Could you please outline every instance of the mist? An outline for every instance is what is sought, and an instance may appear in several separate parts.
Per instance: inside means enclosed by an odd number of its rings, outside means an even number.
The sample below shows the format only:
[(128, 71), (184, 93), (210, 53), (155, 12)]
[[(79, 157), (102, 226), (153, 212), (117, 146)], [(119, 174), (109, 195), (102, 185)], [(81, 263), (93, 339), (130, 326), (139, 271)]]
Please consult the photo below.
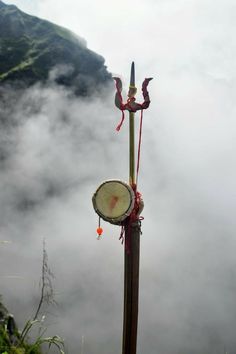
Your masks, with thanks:
[[(122, 262), (122, 248), (117, 240), (119, 236), (119, 229), (113, 230), (109, 225), (106, 229), (108, 243), (96, 241), (96, 231), (98, 219), (94, 212), (91, 199), (99, 183), (105, 179), (120, 176), (123, 180), (126, 173), (118, 151), (123, 149), (125, 154), (127, 149), (124, 145), (124, 138), (120, 137), (114, 142), (115, 128), (120, 118), (120, 112), (114, 114), (113, 99), (108, 89), (90, 99), (75, 98), (72, 92), (54, 85), (43, 86), (37, 85), (25, 91), (15, 92), (5, 89), (3, 101), (8, 103), (1, 108), (1, 149), (2, 153), (1, 166), (1, 240), (12, 242), (1, 246), (1, 291), (4, 301), (14, 314), (20, 325), (34, 312), (39, 295), (39, 282), (42, 259), (42, 241), (46, 239), (46, 247), (49, 257), (49, 263), (56, 277), (55, 282), (56, 300), (60, 307), (49, 309), (48, 325), (53, 324), (52, 332), (57, 329), (67, 340), (70, 352), (77, 352), (83, 335), (86, 343), (96, 343), (96, 332), (104, 331), (102, 324), (101, 307), (108, 306), (107, 297), (111, 296), (110, 301), (113, 307), (113, 291), (116, 295), (113, 273), (103, 272), (113, 264), (119, 276), (120, 287), (122, 287), (122, 272), (119, 267)], [(107, 282), (112, 282), (111, 290), (107, 292)], [(104, 321), (111, 331), (111, 326), (106, 317)], [(104, 291), (106, 301), (102, 302)], [(74, 310), (81, 303), (79, 311)], [(119, 300), (121, 308), (122, 296)], [(118, 259), (114, 258), (114, 251)]]
[[(91, 198), (99, 184), (106, 179), (117, 178), (128, 181), (128, 119), (118, 134), (115, 128), (120, 119), (120, 112), (113, 106), (114, 88), (110, 87), (101, 94), (89, 99), (74, 98), (72, 92), (51, 84), (47, 86), (37, 85), (19, 94), (5, 90), (1, 113), (1, 228), (1, 239), (12, 243), (1, 245), (1, 293), (6, 304), (21, 326), (33, 313), (39, 297), (39, 282), (42, 258), (42, 243), (45, 238), (50, 265), (55, 275), (54, 285), (58, 307), (45, 308), (49, 333), (62, 335), (69, 353), (79, 353), (84, 338), (84, 353), (119, 353), (121, 343), (123, 300), (123, 247), (119, 241), (119, 227), (103, 223), (104, 235), (101, 241), (96, 240), (97, 217), (92, 207)], [(143, 195), (145, 205), (141, 244), (140, 318), (139, 323), (138, 352), (155, 353), (200, 353), (208, 351), (223, 352), (225, 347), (229, 353), (234, 353), (235, 343), (234, 329), (235, 323), (235, 218), (235, 169), (234, 165), (235, 129), (233, 98), (229, 98), (227, 86), (214, 87), (214, 93), (211, 83), (196, 78), (195, 86), (176, 97), (175, 84), (181, 84), (173, 81), (171, 92), (163, 85), (156, 106), (154, 98), (149, 110), (144, 112), (144, 125), (139, 189)], [(181, 83), (184, 90), (188, 78), (183, 78)], [(192, 106), (201, 107), (201, 110), (193, 111)], [(227, 110), (227, 116), (221, 114)]]
[[(37, 14), (73, 30), (86, 39), (89, 46), (105, 57), (110, 71), (123, 76), (125, 89), (129, 78), (130, 62), (135, 59), (139, 101), (141, 101), (140, 85), (145, 76), (154, 78), (149, 87), (151, 102), (150, 108), (144, 112), (144, 122), (139, 183), (138, 187), (144, 199), (141, 247), (139, 331), (138, 336), (138, 353), (157, 354), (169, 354), (236, 353), (235, 327), (236, 323), (235, 289), (236, 285), (235, 231), (236, 177), (235, 151), (236, 147), (235, 98), (235, 48), (233, 40), (235, 33), (235, 6), (233, 1), (172, 1), (140, 2), (134, 7), (128, 2), (125, 14), (121, 3), (115, 12), (105, 0), (99, 6), (101, 12), (91, 11), (86, 15), (82, 2), (62, 2), (57, 7), (54, 0), (37, 1)], [(6, 304), (20, 326), (31, 316), (38, 301), (43, 239), (45, 238), (50, 267), (55, 275), (54, 285), (58, 307), (46, 309), (48, 334), (57, 334), (64, 338), (68, 353), (81, 353), (81, 346), (84, 339), (84, 354), (119, 354), (121, 349), (123, 305), (123, 246), (119, 243), (120, 228), (103, 222), (104, 235), (101, 241), (96, 240), (97, 217), (92, 207), (91, 198), (99, 184), (106, 179), (115, 178), (128, 181), (128, 117), (119, 133), (114, 130), (120, 119), (120, 113), (114, 106), (115, 87), (111, 86), (90, 99), (75, 98), (71, 92), (51, 83), (46, 86), (37, 85), (19, 94), (7, 89), (1, 98), (0, 169), (1, 189), (0, 193), (1, 239), (12, 243), (0, 245), (0, 291)], [(128, 14), (132, 7), (134, 12), (131, 20)], [(140, 116), (136, 113), (137, 125)]]

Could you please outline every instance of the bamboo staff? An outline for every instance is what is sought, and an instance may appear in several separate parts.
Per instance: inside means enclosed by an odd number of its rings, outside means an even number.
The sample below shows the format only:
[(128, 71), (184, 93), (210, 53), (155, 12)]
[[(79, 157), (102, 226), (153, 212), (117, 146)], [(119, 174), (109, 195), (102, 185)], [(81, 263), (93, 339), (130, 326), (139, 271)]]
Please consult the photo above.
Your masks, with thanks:
[[(129, 254), (124, 250), (124, 308), (123, 331), (123, 347), (122, 354), (136, 354), (138, 321), (138, 309), (139, 287), (139, 265), (140, 243), (140, 229), (137, 222), (133, 223), (128, 222), (125, 230), (126, 234), (129, 233), (130, 245)], [(132, 188), (135, 184), (135, 120), (135, 112), (129, 112), (129, 181)], [(135, 81), (135, 72), (134, 61), (131, 66), (130, 89), (129, 94), (132, 98), (136, 94)]]

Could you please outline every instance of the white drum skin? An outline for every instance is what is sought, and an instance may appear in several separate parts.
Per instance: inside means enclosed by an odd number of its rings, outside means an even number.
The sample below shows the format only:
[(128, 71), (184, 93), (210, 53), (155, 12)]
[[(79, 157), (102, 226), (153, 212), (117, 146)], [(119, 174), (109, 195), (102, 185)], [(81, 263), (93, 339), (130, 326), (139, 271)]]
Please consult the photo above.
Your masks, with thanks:
[(135, 199), (135, 195), (133, 189), (129, 185), (122, 181), (118, 180), (109, 180), (102, 183), (98, 188), (92, 198), (94, 208), (97, 214), (103, 219), (113, 224), (120, 225), (131, 213), (134, 207)]

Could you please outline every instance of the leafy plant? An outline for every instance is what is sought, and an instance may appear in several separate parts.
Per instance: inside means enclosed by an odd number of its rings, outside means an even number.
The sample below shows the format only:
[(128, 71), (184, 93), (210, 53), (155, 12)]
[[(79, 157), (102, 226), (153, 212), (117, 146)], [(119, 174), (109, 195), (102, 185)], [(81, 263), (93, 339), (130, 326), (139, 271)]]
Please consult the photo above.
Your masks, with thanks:
[[(48, 256), (46, 250), (46, 244), (44, 239), (43, 244), (43, 252), (42, 269), (40, 283), (40, 287), (41, 289), (39, 302), (34, 315), (33, 318), (27, 321), (21, 333), (16, 328), (10, 333), (8, 328), (7, 323), (3, 323), (0, 327), (0, 354), (42, 354), (41, 347), (44, 344), (48, 345), (48, 349), (47, 353), (49, 352), (52, 346), (56, 347), (60, 354), (64, 354), (64, 343), (62, 339), (57, 335), (50, 337), (46, 337), (44, 336), (47, 330), (47, 328), (43, 325), (45, 317), (44, 315), (39, 319), (42, 308), (44, 304), (50, 305), (56, 303), (53, 290), (52, 279), (54, 276), (50, 269), (48, 265)], [(28, 342), (28, 337), (33, 328), (38, 325), (39, 326), (38, 335), (36, 339), (30, 344)]]

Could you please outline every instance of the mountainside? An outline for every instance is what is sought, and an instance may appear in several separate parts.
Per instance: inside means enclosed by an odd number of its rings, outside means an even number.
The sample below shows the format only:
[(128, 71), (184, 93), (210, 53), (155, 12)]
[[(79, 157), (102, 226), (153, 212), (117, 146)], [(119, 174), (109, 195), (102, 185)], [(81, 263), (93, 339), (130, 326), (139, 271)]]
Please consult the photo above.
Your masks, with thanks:
[(66, 29), (49, 22), (30, 15), (26, 14), (13, 5), (6, 5), (0, 0), (0, 83), (8, 82), (29, 85), (39, 81), (44, 81), (50, 78), (61, 84), (68, 86), (73, 86), (78, 94), (88, 94), (92, 86), (96, 87), (110, 80), (111, 76), (107, 71), (104, 65), (104, 58), (88, 49), (85, 41)]

